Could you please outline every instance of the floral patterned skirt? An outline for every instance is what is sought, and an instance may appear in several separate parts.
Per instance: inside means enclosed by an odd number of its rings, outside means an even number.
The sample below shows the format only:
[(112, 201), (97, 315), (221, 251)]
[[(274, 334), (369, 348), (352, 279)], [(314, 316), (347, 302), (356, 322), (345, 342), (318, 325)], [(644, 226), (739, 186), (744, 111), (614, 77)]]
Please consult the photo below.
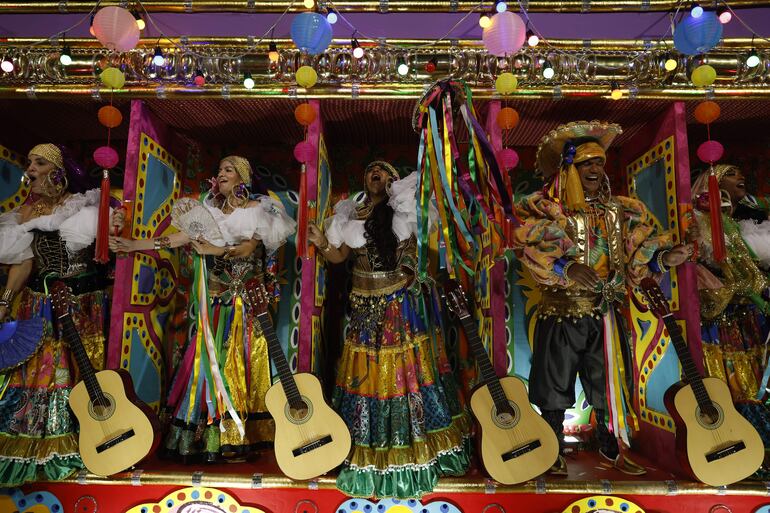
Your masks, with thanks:
[(432, 491), (441, 475), (463, 476), (469, 465), (468, 442), (469, 418), (460, 405), (456, 386), (438, 330), (427, 331), (419, 300), (403, 289), (385, 296), (366, 296), (351, 294), (352, 315), (338, 368), (333, 404), (348, 425), (353, 439), (353, 450), (338, 476), (337, 487), (349, 496), (415, 498)]
[[(168, 408), (172, 418), (168, 433), (164, 442), (164, 454), (168, 457), (177, 457), (186, 462), (196, 462), (202, 458), (209, 462), (224, 460), (241, 460), (270, 445), (274, 436), (274, 423), (265, 406), (264, 399), (271, 382), (270, 366), (266, 340), (255, 317), (242, 312), (240, 321), (235, 323), (236, 309), (232, 301), (224, 302), (214, 299), (211, 321), (218, 359), (207, 366), (201, 357), (204, 350), (197, 343), (197, 330), (193, 329), (172, 383), (168, 400)], [(218, 368), (233, 405), (244, 427), (245, 435), (241, 435), (235, 420), (227, 413), (219, 415), (216, 394), (211, 393), (211, 364)]]
[[(2, 376), (4, 388), (0, 397), (0, 486), (17, 486), (23, 483), (41, 480), (61, 480), (84, 467), (78, 451), (76, 423), (68, 407), (68, 398), (72, 387), (80, 380), (77, 368), (68, 346), (60, 337), (60, 326), (53, 314), (49, 296), (25, 288), (21, 293), (13, 315), (16, 319), (44, 318), (43, 340), (37, 352), (26, 363)], [(103, 369), (106, 326), (105, 312), (108, 312), (108, 294), (101, 290), (76, 295), (73, 310), (73, 320), (87, 353), (96, 370)]]

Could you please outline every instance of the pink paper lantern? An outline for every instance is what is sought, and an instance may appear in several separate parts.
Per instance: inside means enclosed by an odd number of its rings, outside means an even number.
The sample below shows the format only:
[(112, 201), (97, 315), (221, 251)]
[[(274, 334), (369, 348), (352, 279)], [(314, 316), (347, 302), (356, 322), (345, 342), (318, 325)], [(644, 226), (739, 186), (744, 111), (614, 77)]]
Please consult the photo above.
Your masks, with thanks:
[(108, 49), (112, 51), (126, 52), (134, 49), (139, 42), (140, 32), (135, 19), (128, 10), (115, 6), (109, 6), (100, 9), (94, 17), (92, 25), (95, 37)]
[(310, 143), (306, 141), (302, 141), (296, 145), (293, 151), (293, 154), (296, 160), (302, 163), (306, 163), (311, 161), (313, 159), (317, 152), (316, 148)]
[(108, 146), (103, 146), (96, 149), (93, 154), (94, 162), (100, 167), (104, 169), (110, 169), (116, 166), (119, 161), (118, 153), (112, 148)]
[(518, 165), (519, 161), (519, 157), (516, 151), (510, 148), (506, 148), (498, 152), (498, 160), (506, 170), (513, 169)]
[(483, 42), (489, 54), (502, 57), (516, 53), (524, 44), (526, 33), (526, 27), (523, 21), (518, 15), (508, 11), (504, 11), (493, 16), (489, 27), (485, 28), (482, 36)]
[(713, 140), (709, 140), (700, 145), (697, 150), (697, 155), (699, 159), (705, 163), (713, 163), (717, 161), (722, 157), (724, 150), (723, 146), (718, 142)]

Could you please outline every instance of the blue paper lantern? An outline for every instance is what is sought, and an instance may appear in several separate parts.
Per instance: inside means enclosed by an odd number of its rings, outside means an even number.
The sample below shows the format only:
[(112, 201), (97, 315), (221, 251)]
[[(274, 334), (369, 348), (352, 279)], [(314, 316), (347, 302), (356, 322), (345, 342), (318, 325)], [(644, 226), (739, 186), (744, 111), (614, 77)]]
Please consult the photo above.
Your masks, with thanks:
[(705, 11), (700, 17), (694, 18), (688, 15), (683, 21), (676, 25), (674, 36), (674, 45), (679, 52), (689, 55), (697, 55), (705, 53), (709, 51), (717, 45), (722, 37), (723, 27), (714, 11)]
[(292, 22), (290, 33), (292, 39), (296, 46), (302, 51), (312, 55), (316, 55), (321, 53), (328, 48), (332, 38), (332, 30), (331, 26), (326, 18), (318, 13), (305, 12), (295, 16)]

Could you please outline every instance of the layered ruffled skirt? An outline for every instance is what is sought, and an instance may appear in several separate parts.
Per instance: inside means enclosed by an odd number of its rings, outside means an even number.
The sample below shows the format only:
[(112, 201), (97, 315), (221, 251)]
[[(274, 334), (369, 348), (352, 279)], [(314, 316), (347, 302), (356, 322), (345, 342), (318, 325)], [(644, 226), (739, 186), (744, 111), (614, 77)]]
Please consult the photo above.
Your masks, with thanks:
[[(3, 388), (0, 397), (0, 486), (17, 486), (23, 483), (41, 480), (62, 480), (84, 466), (78, 451), (76, 423), (68, 407), (68, 399), (71, 389), (79, 379), (76, 365), (66, 342), (59, 338), (60, 328), (52, 312), (50, 299), (46, 294), (23, 289), (15, 314), (16, 319), (44, 318), (43, 340), (37, 351), (26, 363), (4, 375), (0, 379)], [(89, 358), (97, 371), (103, 369), (106, 326), (105, 314), (108, 310), (108, 295), (102, 290), (74, 295), (73, 320)]]
[[(199, 343), (197, 330), (193, 329), (169, 393), (168, 405), (172, 418), (169, 432), (164, 442), (166, 456), (177, 456), (186, 461), (195, 462), (202, 458), (210, 462), (222, 460), (241, 460), (270, 445), (274, 436), (274, 423), (265, 406), (264, 398), (271, 381), (267, 342), (255, 317), (248, 314), (239, 299), (235, 304), (231, 301), (223, 302), (215, 297), (212, 307), (211, 322), (216, 353), (215, 360), (207, 361), (206, 349)], [(220, 374), (228, 396), (244, 429), (242, 437), (237, 421), (227, 412), (221, 415), (222, 410), (214, 383), (214, 366)]]
[(459, 403), (456, 385), (437, 329), (428, 330), (424, 320), (424, 303), (402, 289), (391, 294), (370, 296), (351, 294), (352, 315), (338, 369), (333, 404), (348, 425), (353, 439), (353, 451), (337, 477), (337, 487), (348, 495), (362, 497), (382, 497), (415, 498), (432, 491), (441, 475), (461, 476), (466, 472), (469, 462), (468, 437), (470, 419)]

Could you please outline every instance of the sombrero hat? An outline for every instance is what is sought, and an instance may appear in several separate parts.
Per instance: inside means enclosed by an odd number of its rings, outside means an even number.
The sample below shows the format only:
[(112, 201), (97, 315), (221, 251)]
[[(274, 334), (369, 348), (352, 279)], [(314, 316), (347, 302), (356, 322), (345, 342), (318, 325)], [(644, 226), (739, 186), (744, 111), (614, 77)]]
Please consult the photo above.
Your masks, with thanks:
[(565, 145), (568, 141), (586, 138), (594, 139), (606, 150), (615, 138), (622, 133), (621, 127), (617, 124), (595, 120), (591, 121), (578, 121), (559, 126), (543, 137), (538, 147), (536, 158), (538, 170), (547, 178), (558, 171), (562, 162), (562, 154)]

